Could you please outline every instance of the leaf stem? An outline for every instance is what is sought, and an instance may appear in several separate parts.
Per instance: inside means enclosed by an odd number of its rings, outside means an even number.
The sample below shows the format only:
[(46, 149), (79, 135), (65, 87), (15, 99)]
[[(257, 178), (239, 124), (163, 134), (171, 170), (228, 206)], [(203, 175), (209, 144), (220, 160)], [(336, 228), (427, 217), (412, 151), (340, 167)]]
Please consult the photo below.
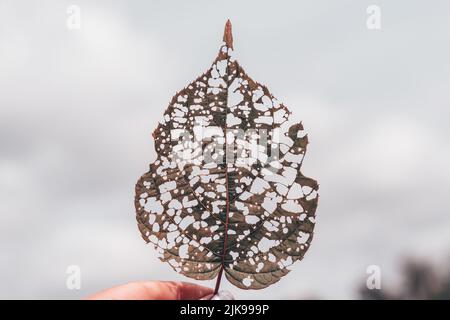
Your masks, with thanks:
[(224, 33), (223, 40), (229, 48), (233, 49), (233, 43), (232, 28), (231, 21), (228, 19), (226, 23)]

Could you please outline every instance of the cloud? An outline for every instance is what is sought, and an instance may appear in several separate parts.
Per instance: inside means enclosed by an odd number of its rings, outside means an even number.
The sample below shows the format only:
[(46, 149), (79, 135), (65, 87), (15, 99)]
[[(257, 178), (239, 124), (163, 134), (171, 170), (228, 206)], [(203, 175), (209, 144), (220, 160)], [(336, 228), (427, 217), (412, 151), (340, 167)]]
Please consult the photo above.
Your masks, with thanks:
[[(44, 5), (3, 2), (0, 13), (0, 260), (2, 267), (0, 297), (41, 298), (77, 298), (105, 287), (138, 279), (185, 279), (157, 260), (152, 249), (141, 240), (135, 223), (133, 202), (135, 182), (155, 156), (150, 134), (174, 93), (206, 69), (219, 48), (223, 24), (228, 16), (233, 20), (237, 58), (253, 78), (267, 85), (293, 112), (293, 118), (303, 121), (311, 141), (303, 168), (304, 173), (320, 180), (320, 197), (315, 238), (305, 260), (292, 266), (293, 271), (270, 290), (251, 292), (237, 290), (225, 284), (238, 298), (273, 298), (273, 292), (279, 292), (278, 298), (299, 298), (312, 295), (328, 298), (350, 298), (357, 282), (364, 278), (367, 265), (378, 264), (388, 275), (401, 255), (415, 253), (433, 258), (448, 250), (447, 190), (450, 186), (448, 127), (449, 45), (443, 39), (449, 23), (445, 16), (449, 4), (437, 6), (413, 5), (406, 11), (402, 3), (380, 2), (384, 18), (381, 32), (373, 33), (365, 29), (365, 7), (351, 2), (337, 5), (328, 0), (306, 5), (293, 2), (286, 7), (267, 2), (245, 3), (233, 1), (223, 11), (207, 1), (194, 4), (178, 3), (178, 10), (163, 2), (142, 2), (131, 5), (116, 1), (95, 5), (81, 1), (83, 28), (79, 31), (66, 30), (66, 6), (72, 3), (49, 1)], [(67, 265), (78, 264), (82, 269), (82, 291), (69, 291), (65, 286)]]

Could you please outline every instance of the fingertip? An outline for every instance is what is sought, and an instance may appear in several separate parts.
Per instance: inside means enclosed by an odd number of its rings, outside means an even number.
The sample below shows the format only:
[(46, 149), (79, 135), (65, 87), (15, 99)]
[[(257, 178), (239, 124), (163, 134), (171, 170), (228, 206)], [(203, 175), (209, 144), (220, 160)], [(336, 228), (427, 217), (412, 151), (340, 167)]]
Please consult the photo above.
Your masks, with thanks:
[(211, 288), (207, 287), (186, 282), (179, 282), (181, 283), (180, 292), (180, 299), (178, 300), (198, 300), (213, 293), (215, 291)]

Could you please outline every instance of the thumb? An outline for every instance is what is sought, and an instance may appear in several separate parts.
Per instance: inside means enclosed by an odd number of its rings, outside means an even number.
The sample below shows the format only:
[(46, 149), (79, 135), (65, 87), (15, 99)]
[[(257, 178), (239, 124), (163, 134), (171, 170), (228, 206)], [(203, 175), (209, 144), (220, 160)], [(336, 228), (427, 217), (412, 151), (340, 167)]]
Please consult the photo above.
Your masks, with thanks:
[(134, 282), (108, 289), (87, 297), (87, 299), (94, 300), (197, 300), (213, 293), (213, 290), (209, 288), (185, 282), (161, 281), (144, 281), (140, 282)]

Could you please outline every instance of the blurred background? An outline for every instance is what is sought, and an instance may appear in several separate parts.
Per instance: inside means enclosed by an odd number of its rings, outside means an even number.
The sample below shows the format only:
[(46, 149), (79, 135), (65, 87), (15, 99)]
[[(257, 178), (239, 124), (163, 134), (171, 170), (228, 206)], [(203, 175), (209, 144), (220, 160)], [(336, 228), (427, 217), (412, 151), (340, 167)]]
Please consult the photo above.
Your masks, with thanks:
[[(236, 57), (252, 78), (267, 85), (275, 96), (289, 107), (295, 120), (300, 119), (309, 133), (310, 143), (302, 172), (320, 182), (320, 197), (314, 241), (304, 260), (293, 265), (291, 273), (266, 290), (244, 291), (223, 283), (238, 299), (301, 299), (305, 298), (342, 299), (410, 297), (415, 298), (449, 297), (450, 243), (450, 125), (450, 3), (446, 1), (280, 1), (96, 1), (18, 1), (0, 0), (0, 298), (77, 299), (110, 286), (138, 280), (187, 280), (156, 258), (153, 248), (142, 240), (135, 221), (134, 204), (134, 185), (155, 157), (151, 134), (173, 95), (207, 69), (219, 50), (226, 18), (232, 20)], [(80, 271), (80, 288), (69, 285), (73, 270)], [(379, 281), (380, 289), (365, 285)]]

